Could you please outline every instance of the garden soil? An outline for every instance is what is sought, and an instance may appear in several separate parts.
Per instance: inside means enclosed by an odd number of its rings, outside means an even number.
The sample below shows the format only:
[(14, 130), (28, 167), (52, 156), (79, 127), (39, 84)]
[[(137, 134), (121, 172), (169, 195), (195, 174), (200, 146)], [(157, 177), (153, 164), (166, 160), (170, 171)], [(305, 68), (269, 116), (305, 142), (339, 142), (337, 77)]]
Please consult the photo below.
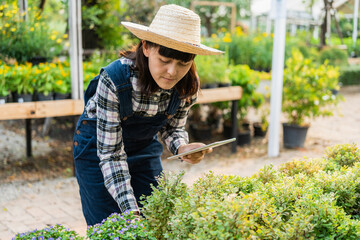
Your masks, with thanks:
[[(76, 181), (73, 174), (72, 147), (72, 140), (74, 127), (77, 117), (61, 117), (50, 119), (50, 128), (44, 128), (44, 119), (32, 120), (32, 149), (33, 157), (26, 158), (25, 120), (0, 121), (0, 217), (6, 219), (1, 214), (9, 214), (10, 205), (19, 201), (27, 207), (26, 211), (36, 217), (38, 225), (44, 224), (49, 225), (54, 218), (45, 219), (30, 210), (33, 204), (45, 207), (39, 200), (43, 196), (47, 198), (49, 193), (56, 195), (56, 199), (45, 200), (53, 206), (62, 202), (74, 208), (68, 211), (72, 216), (68, 216), (62, 211), (63, 222), (72, 221), (68, 227), (76, 227), (85, 225), (82, 217)], [(346, 86), (339, 91), (344, 97), (344, 101), (339, 104), (338, 110), (334, 112), (334, 116), (317, 118), (311, 122), (304, 148), (296, 149), (284, 149), (281, 143), (279, 157), (267, 157), (268, 137), (262, 138), (253, 138), (250, 145), (237, 147), (237, 153), (232, 153), (230, 144), (218, 147), (201, 162), (199, 164), (193, 165), (175, 160), (170, 161), (165, 159), (172, 154), (165, 150), (163, 156), (163, 166), (166, 171), (176, 172), (185, 171), (183, 181), (188, 184), (192, 184), (198, 178), (211, 171), (217, 174), (234, 174), (242, 176), (251, 176), (266, 165), (277, 166), (282, 163), (295, 159), (313, 158), (325, 156), (326, 148), (337, 144), (354, 143), (360, 148), (360, 86)], [(11, 239), (2, 237), (5, 233), (9, 236), (16, 231), (26, 230), (26, 226), (19, 218), (5, 223), (0, 221), (0, 239)], [(216, 135), (204, 143), (208, 143), (223, 139), (222, 135)], [(251, 111), (250, 120), (256, 120), (256, 113)], [(17, 207), (14, 214), (25, 214)], [(31, 198), (34, 203), (30, 203), (25, 200)], [(84, 227), (79, 231), (84, 233)], [(33, 219), (29, 220), (33, 225)]]

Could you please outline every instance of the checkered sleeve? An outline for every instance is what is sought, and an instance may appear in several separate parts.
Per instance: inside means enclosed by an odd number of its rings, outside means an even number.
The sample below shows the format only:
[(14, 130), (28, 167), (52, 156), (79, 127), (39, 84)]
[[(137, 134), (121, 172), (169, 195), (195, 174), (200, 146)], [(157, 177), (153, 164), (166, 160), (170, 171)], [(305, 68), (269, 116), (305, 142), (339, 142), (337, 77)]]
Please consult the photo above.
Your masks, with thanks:
[(182, 99), (180, 105), (175, 115), (171, 118), (169, 120), (166, 125), (162, 128), (160, 132), (162, 140), (166, 145), (169, 150), (174, 154), (177, 154), (178, 148), (182, 145), (188, 144), (189, 140), (188, 134), (185, 129), (185, 127), (189, 111), (192, 106), (196, 101), (198, 95), (194, 95), (189, 99)]
[(98, 155), (100, 159), (100, 167), (104, 177), (104, 182), (106, 187), (111, 195), (117, 202), (121, 211), (123, 212), (127, 210), (140, 212), (139, 211), (130, 182), (130, 175), (128, 165), (126, 160), (127, 158), (122, 137), (122, 131), (119, 113), (119, 104), (115, 85), (104, 70), (100, 76), (96, 94), (97, 110), (97, 137)]

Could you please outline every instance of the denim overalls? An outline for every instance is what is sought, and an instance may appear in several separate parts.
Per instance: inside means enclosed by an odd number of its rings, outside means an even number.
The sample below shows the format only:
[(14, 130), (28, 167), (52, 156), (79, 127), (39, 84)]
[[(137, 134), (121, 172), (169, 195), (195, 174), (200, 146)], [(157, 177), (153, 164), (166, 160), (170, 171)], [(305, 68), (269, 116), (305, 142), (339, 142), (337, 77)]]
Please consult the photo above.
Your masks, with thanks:
[[(164, 126), (169, 118), (176, 113), (180, 103), (179, 95), (176, 90), (172, 95), (169, 106), (165, 114), (158, 114), (152, 117), (144, 117), (133, 113), (132, 108), (132, 87), (129, 77), (129, 66), (121, 64), (118, 60), (101, 70), (105, 69), (117, 88), (120, 105), (120, 112), (122, 133), (131, 179), (131, 183), (137, 202), (140, 208), (139, 198), (143, 195), (149, 196), (151, 193), (150, 183), (157, 187), (156, 177), (162, 172), (161, 157), (163, 149), (162, 144), (158, 141), (157, 134), (160, 129)], [(88, 225), (93, 225), (100, 222), (114, 212), (120, 212), (118, 205), (109, 193), (104, 184), (104, 179), (101, 170), (99, 166), (100, 160), (97, 154), (96, 118), (88, 118), (85, 111), (80, 117), (75, 130), (73, 155), (74, 153), (75, 171), (79, 187), (83, 212)], [(85, 93), (85, 104), (86, 104), (97, 84), (90, 83)]]

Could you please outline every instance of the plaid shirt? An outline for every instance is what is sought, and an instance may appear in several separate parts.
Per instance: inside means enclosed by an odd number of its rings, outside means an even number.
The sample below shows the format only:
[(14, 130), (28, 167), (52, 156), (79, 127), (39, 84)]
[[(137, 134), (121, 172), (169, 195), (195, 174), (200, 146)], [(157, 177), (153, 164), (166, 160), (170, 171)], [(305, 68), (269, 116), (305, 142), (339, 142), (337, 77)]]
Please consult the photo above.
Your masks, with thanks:
[[(86, 113), (90, 118), (97, 117), (97, 150), (100, 161), (100, 165), (104, 178), (105, 185), (111, 195), (117, 202), (121, 211), (129, 210), (132, 211), (139, 211), (130, 182), (130, 177), (128, 165), (126, 160), (127, 156), (124, 147), (119, 109), (119, 102), (115, 85), (104, 70), (100, 77), (96, 93), (88, 102), (85, 108)], [(133, 86), (132, 97), (132, 106), (133, 112), (141, 115), (150, 117), (159, 113), (165, 113), (168, 107), (173, 89), (167, 90), (161, 89), (147, 97), (140, 92), (140, 88), (138, 82), (138, 78), (133, 61), (125, 58), (121, 58), (121, 63), (130, 65), (130, 80)], [(179, 146), (188, 143), (188, 133), (184, 130), (189, 110), (196, 100), (197, 96), (193, 96), (189, 101), (183, 98), (176, 113), (160, 131), (161, 138), (171, 152), (176, 154)]]

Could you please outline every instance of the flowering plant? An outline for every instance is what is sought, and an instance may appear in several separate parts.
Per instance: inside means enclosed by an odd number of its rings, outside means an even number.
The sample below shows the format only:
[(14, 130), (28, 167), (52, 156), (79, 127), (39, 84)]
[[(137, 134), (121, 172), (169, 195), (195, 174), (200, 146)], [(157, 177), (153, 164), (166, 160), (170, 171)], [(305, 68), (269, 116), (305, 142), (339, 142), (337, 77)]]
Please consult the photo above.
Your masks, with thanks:
[(25, 62), (37, 57), (41, 57), (50, 60), (61, 52), (63, 47), (62, 42), (69, 37), (65, 34), (63, 35), (54, 30), (50, 29), (49, 24), (46, 23), (46, 16), (41, 15), (40, 10), (34, 7), (29, 7), (27, 13), (21, 13), (17, 5), (17, 1), (12, 1), (11, 4), (4, 3), (0, 4), (0, 57), (4, 59), (15, 59), (19, 62)]
[(116, 240), (125, 239), (144, 239), (153, 240), (157, 239), (153, 236), (153, 232), (148, 229), (146, 222), (142, 223), (131, 211), (126, 211), (122, 214), (114, 213), (100, 223), (89, 227), (87, 231), (87, 238), (97, 240), (110, 239)]
[(83, 240), (84, 238), (78, 235), (75, 231), (67, 229), (64, 226), (57, 224), (53, 226), (39, 230), (36, 230), (23, 233), (19, 233), (11, 240), (46, 240), (44, 239), (53, 240)]
[(291, 58), (287, 59), (284, 74), (283, 99), (282, 108), (287, 117), (289, 123), (295, 125), (308, 125), (308, 121), (309, 119), (321, 116), (332, 116), (334, 108), (342, 99), (342, 95), (333, 95), (332, 90), (339, 88), (338, 82), (339, 76), (339, 71), (338, 67), (334, 67), (327, 64), (327, 62), (318, 66), (310, 59), (304, 58), (300, 51), (294, 50), (293, 49)]
[(10, 93), (10, 89), (9, 84), (6, 80), (5, 77), (1, 77), (3, 75), (5, 76), (7, 74), (9, 67), (5, 65), (2, 65), (0, 60), (0, 62), (0, 93), (0, 97), (5, 97), (9, 95)]

